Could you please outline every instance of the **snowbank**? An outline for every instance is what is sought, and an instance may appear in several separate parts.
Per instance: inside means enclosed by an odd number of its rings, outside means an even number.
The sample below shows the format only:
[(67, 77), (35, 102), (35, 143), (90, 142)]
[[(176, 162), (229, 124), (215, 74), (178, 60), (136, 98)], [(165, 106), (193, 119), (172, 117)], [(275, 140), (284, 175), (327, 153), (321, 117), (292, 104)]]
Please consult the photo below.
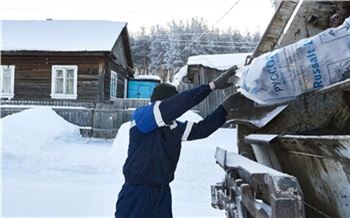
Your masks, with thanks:
[(18, 155), (25, 155), (32, 150), (41, 149), (58, 137), (61, 137), (67, 134), (79, 133), (79, 129), (76, 125), (71, 124), (58, 115), (49, 107), (39, 107), (26, 110), (20, 113), (13, 114), (2, 119), (3, 131), (3, 148), (6, 153), (10, 153)]

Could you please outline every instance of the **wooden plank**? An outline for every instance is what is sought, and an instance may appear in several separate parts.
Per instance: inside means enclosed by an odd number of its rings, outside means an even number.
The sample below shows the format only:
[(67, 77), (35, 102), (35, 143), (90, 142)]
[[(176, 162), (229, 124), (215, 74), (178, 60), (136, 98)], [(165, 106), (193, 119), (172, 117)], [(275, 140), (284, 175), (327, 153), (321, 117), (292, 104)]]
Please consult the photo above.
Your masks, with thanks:
[(318, 94), (323, 94), (329, 92), (333, 92), (341, 90), (348, 91), (350, 91), (350, 79), (345, 79), (347, 80), (341, 81), (339, 82), (331, 85), (327, 87), (325, 87), (321, 89), (316, 91), (315, 93)]
[(277, 43), (294, 11), (298, 3), (298, 1), (282, 1), (279, 5), (276, 11), (262, 37), (254, 52), (253, 52), (251, 60), (256, 57), (260, 56), (260, 55), (271, 51), (275, 48)]
[[(297, 12), (294, 17), (288, 29), (280, 40), (279, 45), (282, 47), (292, 44), (304, 38), (307, 38), (316, 35), (322, 31), (330, 27), (330, 21), (331, 16), (335, 14), (335, 8), (333, 5), (322, 2), (312, 1), (303, 1)], [(316, 18), (311, 19), (310, 15)], [(309, 17), (310, 22), (307, 21)]]

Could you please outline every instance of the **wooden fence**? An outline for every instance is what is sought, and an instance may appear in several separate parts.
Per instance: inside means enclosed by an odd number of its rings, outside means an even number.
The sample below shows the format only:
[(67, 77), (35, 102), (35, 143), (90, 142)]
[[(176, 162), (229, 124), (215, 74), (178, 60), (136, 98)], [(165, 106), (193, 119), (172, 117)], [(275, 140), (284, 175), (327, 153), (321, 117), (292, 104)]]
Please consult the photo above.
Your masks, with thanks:
[[(149, 104), (149, 99), (117, 99), (111, 104), (104, 104), (84, 102), (62, 101), (27, 101), (19, 100), (1, 100), (1, 118), (5, 117), (12, 114), (20, 112), (24, 110), (38, 106), (47, 106), (51, 108), (59, 115), (69, 122), (78, 126), (79, 126), (82, 135), (86, 137), (107, 138), (115, 138), (119, 128), (124, 123), (129, 121), (135, 109), (138, 107)], [(214, 96), (210, 96), (198, 105), (191, 109), (197, 112), (203, 117), (204, 117), (214, 109), (217, 105), (217, 101), (212, 101), (212, 98), (217, 98), (221, 100), (223, 97), (221, 92), (217, 92)], [(194, 86), (189, 84), (185, 84), (177, 87), (179, 92), (186, 90)]]
[(20, 112), (24, 110), (38, 106), (47, 106), (51, 108), (59, 115), (69, 122), (78, 126), (79, 126), (81, 134), (86, 137), (107, 138), (115, 138), (119, 128), (124, 123), (129, 121), (135, 108), (149, 103), (149, 100), (120, 99), (112, 104), (97, 104), (82, 102), (73, 102), (51, 101), (27, 101), (5, 100), (1, 100), (1, 118), (5, 117), (12, 114)]

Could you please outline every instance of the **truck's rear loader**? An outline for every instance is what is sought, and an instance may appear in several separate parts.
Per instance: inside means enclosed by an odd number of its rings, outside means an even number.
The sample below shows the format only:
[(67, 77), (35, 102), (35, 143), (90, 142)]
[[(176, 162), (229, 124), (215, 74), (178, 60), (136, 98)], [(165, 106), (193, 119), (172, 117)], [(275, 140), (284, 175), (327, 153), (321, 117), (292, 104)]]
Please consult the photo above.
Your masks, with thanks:
[[(346, 79), (314, 92), (309, 92), (283, 104), (266, 106), (258, 105), (249, 101), (240, 101), (241, 106), (229, 113), (229, 119), (228, 123), (235, 124), (237, 129), (237, 137), (238, 155), (218, 148), (215, 157), (218, 163), (224, 170), (226, 175), (224, 180), (212, 186), (212, 207), (225, 210), (227, 217), (276, 217), (280, 218), (291, 217), (338, 217), (345, 218), (350, 217), (350, 79)], [(274, 17), (282, 16), (283, 9), (295, 9), (297, 1), (282, 2)], [(317, 5), (318, 8), (322, 4), (327, 6), (334, 2), (313, 2), (307, 2), (308, 6)], [(267, 51), (260, 42), (260, 47), (255, 52), (253, 58)], [(271, 21), (270, 27), (281, 23), (280, 19), (277, 24)], [(349, 7), (349, 2), (341, 2), (344, 6)], [(267, 29), (265, 36), (271, 35)], [(341, 8), (344, 12), (350, 8)], [(271, 51), (275, 45), (270, 45)], [(302, 10), (303, 5), (299, 6)]]

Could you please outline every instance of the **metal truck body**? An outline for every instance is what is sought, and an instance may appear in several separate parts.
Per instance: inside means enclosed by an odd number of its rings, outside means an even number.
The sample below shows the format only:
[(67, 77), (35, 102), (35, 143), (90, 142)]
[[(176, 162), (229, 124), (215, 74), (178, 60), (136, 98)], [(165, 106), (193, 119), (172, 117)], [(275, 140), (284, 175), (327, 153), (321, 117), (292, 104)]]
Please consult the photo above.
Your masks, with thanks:
[[(237, 125), (237, 143), (239, 156), (218, 148), (216, 155), (217, 162), (224, 170), (226, 174), (224, 181), (212, 186), (212, 205), (217, 208), (226, 210), (227, 217), (337, 217), (345, 218), (350, 216), (350, 78), (313, 92), (304, 94), (291, 101), (278, 105), (263, 106), (256, 104), (241, 102), (242, 107), (230, 113), (228, 123)], [(349, 2), (286, 1), (281, 3), (274, 17), (251, 59), (275, 48), (277, 44), (281, 45), (293, 42), (293, 33), (311, 33), (316, 34), (324, 30), (324, 26), (315, 27), (311, 28), (310, 19), (333, 20), (334, 16), (332, 7), (336, 6), (336, 15), (345, 15), (349, 10)], [(287, 24), (289, 16), (293, 19), (290, 23), (291, 32), (285, 37), (281, 37), (284, 28)], [(270, 183), (273, 178), (289, 182)], [(299, 36), (294, 35), (294, 42), (302, 37), (308, 37), (304, 34)], [(252, 168), (250, 161), (255, 161), (258, 165)], [(293, 28), (299, 21), (299, 28)], [(267, 168), (258, 168), (259, 164)], [(295, 10), (294, 17), (290, 14)]]

